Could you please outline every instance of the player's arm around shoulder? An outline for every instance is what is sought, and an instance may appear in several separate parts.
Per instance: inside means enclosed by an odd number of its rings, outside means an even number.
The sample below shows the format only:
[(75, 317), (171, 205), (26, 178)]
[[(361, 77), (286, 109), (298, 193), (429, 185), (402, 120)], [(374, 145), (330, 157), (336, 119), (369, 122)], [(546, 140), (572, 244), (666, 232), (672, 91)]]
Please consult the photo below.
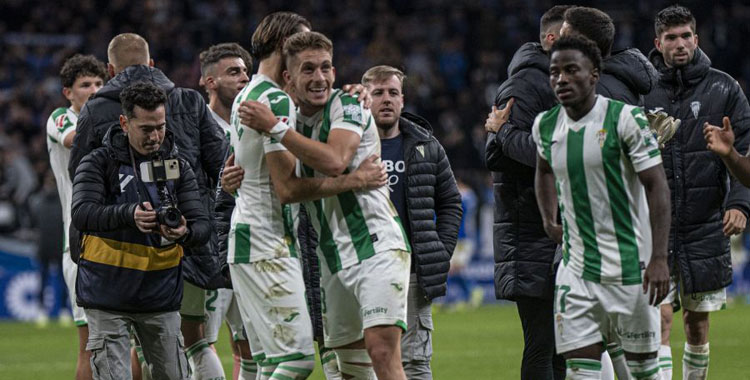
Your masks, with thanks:
[(195, 175), (187, 161), (180, 159), (180, 177), (177, 181), (176, 186), (177, 207), (180, 211), (186, 220), (187, 228), (187, 233), (179, 242), (184, 246), (199, 246), (205, 244), (209, 239), (211, 232), (211, 227), (207, 211), (201, 200), (200, 193)]

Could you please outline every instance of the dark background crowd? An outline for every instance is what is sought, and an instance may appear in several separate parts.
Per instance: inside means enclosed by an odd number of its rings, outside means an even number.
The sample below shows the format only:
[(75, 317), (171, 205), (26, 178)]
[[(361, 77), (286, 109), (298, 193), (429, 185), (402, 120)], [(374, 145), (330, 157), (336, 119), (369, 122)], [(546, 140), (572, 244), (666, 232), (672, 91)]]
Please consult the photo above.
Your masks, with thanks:
[[(235, 41), (247, 48), (252, 32), (264, 15), (277, 10), (292, 10), (308, 18), (316, 29), (334, 41), (334, 64), (337, 69), (337, 85), (358, 82), (366, 69), (379, 63), (401, 67), (406, 73), (406, 110), (422, 115), (431, 122), (435, 133), (444, 146), (458, 178), (475, 189), (481, 203), (488, 200), (488, 173), (484, 166), (485, 120), (499, 84), (507, 78), (506, 68), (516, 49), (526, 42), (539, 40), (539, 20), (543, 12), (559, 2), (536, 0), (433, 0), (249, 1), (211, 0), (79, 0), (68, 2), (4, 0), (0, 3), (0, 202), (0, 235), (33, 240), (35, 198), (43, 199), (50, 190), (50, 173), (45, 136), (46, 121), (54, 107), (69, 106), (61, 93), (59, 70), (64, 60), (75, 53), (93, 54), (106, 63), (106, 45), (115, 34), (133, 31), (147, 38), (156, 66), (164, 71), (178, 86), (198, 88), (199, 73), (198, 53), (214, 43)], [(750, 80), (750, 4), (745, 1), (683, 1), (697, 17), (700, 44), (715, 66), (736, 78), (747, 93)], [(647, 55), (654, 45), (653, 16), (672, 1), (636, 0), (579, 1), (579, 4), (603, 9), (616, 21), (615, 49), (635, 46)]]

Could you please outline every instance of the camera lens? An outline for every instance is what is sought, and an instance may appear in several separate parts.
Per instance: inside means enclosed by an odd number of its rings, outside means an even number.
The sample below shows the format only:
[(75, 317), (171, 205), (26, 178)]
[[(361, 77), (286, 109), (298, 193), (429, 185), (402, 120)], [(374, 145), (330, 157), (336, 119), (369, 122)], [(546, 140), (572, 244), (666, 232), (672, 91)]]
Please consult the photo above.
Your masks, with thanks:
[(160, 224), (164, 224), (170, 228), (176, 228), (180, 226), (181, 218), (181, 212), (177, 208), (173, 207), (167, 207), (160, 210), (158, 217)]

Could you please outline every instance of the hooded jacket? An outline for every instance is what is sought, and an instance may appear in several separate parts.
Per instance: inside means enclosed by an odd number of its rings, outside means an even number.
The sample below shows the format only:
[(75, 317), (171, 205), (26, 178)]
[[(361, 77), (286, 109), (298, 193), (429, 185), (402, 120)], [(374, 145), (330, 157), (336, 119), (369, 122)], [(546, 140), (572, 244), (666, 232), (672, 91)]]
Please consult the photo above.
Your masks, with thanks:
[(603, 60), (603, 68), (601, 77), (597, 85), (597, 93), (606, 97), (624, 102), (631, 105), (643, 105), (643, 97), (650, 92), (655, 85), (658, 75), (657, 71), (644, 55), (638, 49), (632, 48), (615, 52), (611, 55)]
[(456, 182), (444, 149), (432, 134), (432, 129), (428, 122), (419, 116), (403, 112), (399, 120), (399, 126), (403, 139), (405, 174), (405, 200), (410, 244), (412, 249), (412, 258), (418, 283), (428, 301), (446, 294), (446, 285), (451, 257), (455, 248), (462, 215), (461, 198)]
[[(213, 197), (226, 150), (224, 133), (212, 117), (202, 96), (195, 90), (176, 87), (158, 68), (141, 65), (134, 65), (126, 68), (114, 77), (93, 96), (82, 108), (78, 121), (68, 169), (72, 179), (79, 164), (84, 156), (95, 149), (102, 146), (104, 137), (110, 127), (119, 123), (119, 116), (122, 112), (119, 96), (122, 90), (131, 84), (144, 81), (153, 83), (165, 91), (167, 95), (166, 113), (167, 127), (173, 135), (179, 156), (189, 163), (195, 174), (202, 200), (207, 212), (213, 209)], [(186, 280), (202, 288), (209, 289), (225, 286), (225, 280), (221, 273), (219, 260), (215, 247), (217, 237), (213, 236), (210, 243), (203, 247), (195, 247), (185, 261), (184, 272)]]
[[(179, 310), (182, 297), (182, 267), (183, 247), (200, 246), (208, 241), (211, 229), (207, 214), (199, 195), (195, 176), (185, 160), (179, 159), (180, 178), (167, 183), (167, 187), (176, 199), (176, 205), (187, 221), (188, 233), (176, 243), (167, 242), (158, 234), (141, 232), (135, 225), (134, 212), (139, 202), (149, 201), (156, 210), (161, 204), (156, 184), (143, 182), (133, 168), (128, 140), (118, 125), (113, 127), (105, 138), (104, 147), (96, 149), (82, 160), (77, 170), (73, 187), (72, 222), (83, 234), (76, 286), (77, 305), (88, 308), (138, 313), (162, 312)], [(168, 132), (160, 149), (164, 157), (174, 157), (176, 153), (173, 146), (172, 137)], [(136, 168), (146, 159), (133, 151)]]
[(704, 122), (721, 127), (723, 115), (730, 118), (736, 138), (734, 146), (740, 154), (746, 155), (750, 141), (750, 108), (747, 100), (736, 80), (724, 72), (711, 68), (711, 61), (700, 49), (696, 49), (692, 61), (683, 68), (667, 68), (661, 53), (654, 49), (648, 57), (660, 74), (655, 89), (644, 99), (647, 110), (661, 110), (682, 121), (675, 135), (662, 150), (663, 163), (671, 193), (672, 214), (669, 241), (669, 261), (674, 275), (679, 274), (685, 294), (721, 289), (731, 283), (732, 273), (729, 240), (723, 233), (723, 217), (727, 209), (737, 209), (747, 217), (750, 210), (750, 191), (730, 175), (719, 157), (706, 149), (706, 144), (703, 134)]
[(495, 266), (494, 274), (496, 298), (514, 300), (520, 297), (552, 298), (554, 279), (553, 259), (555, 255), (556, 245), (545, 233), (534, 192), (534, 175), (537, 151), (531, 135), (532, 125), (537, 114), (555, 106), (556, 98), (549, 84), (549, 58), (540, 43), (527, 43), (516, 52), (508, 68), (508, 79), (499, 88), (495, 103), (499, 107), (504, 106), (511, 97), (515, 99), (508, 123), (503, 126), (497, 134), (489, 133), (486, 149), (486, 163), (493, 176), (495, 208), (493, 231), (493, 239)]

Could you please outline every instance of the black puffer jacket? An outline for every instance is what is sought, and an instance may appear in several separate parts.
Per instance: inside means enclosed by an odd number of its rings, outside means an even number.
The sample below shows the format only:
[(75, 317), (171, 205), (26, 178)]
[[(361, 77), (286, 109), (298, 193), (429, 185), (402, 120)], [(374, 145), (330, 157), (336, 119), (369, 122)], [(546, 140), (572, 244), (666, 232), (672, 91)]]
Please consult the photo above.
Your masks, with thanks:
[(423, 291), (427, 300), (445, 295), (447, 277), (450, 266), (450, 260), (456, 244), (462, 214), (461, 197), (447, 157), (443, 148), (432, 134), (432, 129), (427, 121), (418, 116), (404, 112), (399, 121), (399, 127), (404, 139), (404, 159), (406, 170), (406, 207), (408, 218), (412, 255), (419, 285)]
[[(141, 182), (135, 174), (131, 162), (128, 139), (118, 126), (113, 126), (110, 133), (106, 135), (105, 147), (96, 149), (84, 158), (78, 168), (73, 186), (72, 213), (72, 223), (85, 234), (82, 254), (79, 261), (76, 291), (78, 304), (83, 307), (136, 313), (172, 311), (179, 309), (182, 296), (182, 282), (181, 249), (176, 245), (162, 246), (161, 236), (157, 234), (145, 234), (136, 227), (134, 213), (138, 203), (148, 201), (156, 208), (160, 207), (155, 184)], [(186, 247), (203, 245), (208, 241), (211, 231), (208, 215), (201, 201), (195, 177), (190, 167), (184, 160), (180, 159), (180, 178), (167, 184), (177, 201), (177, 206), (187, 221), (188, 233), (179, 244)], [(174, 157), (177, 153), (173, 150), (172, 137), (168, 132), (160, 151), (167, 157)], [(159, 255), (149, 255), (147, 260), (133, 258), (155, 250)], [(146, 159), (136, 154), (135, 161), (136, 167)]]
[(643, 105), (643, 96), (649, 93), (655, 85), (658, 77), (657, 71), (644, 55), (638, 49), (632, 48), (615, 52), (604, 60), (603, 65), (603, 72), (597, 86), (597, 93), (606, 97), (624, 102), (631, 105)]
[(662, 151), (663, 163), (671, 191), (672, 213), (669, 247), (670, 266), (679, 273), (686, 293), (702, 292), (719, 289), (731, 283), (732, 273), (729, 239), (723, 235), (723, 214), (728, 209), (737, 209), (747, 216), (750, 209), (750, 191), (730, 175), (719, 157), (707, 150), (703, 134), (703, 124), (707, 122), (721, 127), (723, 115), (730, 117), (736, 137), (735, 147), (742, 155), (746, 154), (750, 143), (750, 107), (737, 81), (727, 74), (711, 67), (711, 60), (698, 48), (693, 59), (686, 67), (680, 69), (670, 68), (665, 65), (662, 54), (655, 50), (648, 56), (659, 72), (659, 80), (655, 88), (646, 98), (645, 106), (649, 110), (660, 109), (683, 122), (674, 136)]
[[(212, 117), (202, 96), (195, 90), (176, 87), (159, 69), (141, 65), (136, 65), (128, 67), (113, 78), (92, 97), (82, 108), (78, 121), (68, 169), (72, 179), (78, 165), (83, 157), (94, 149), (102, 146), (102, 140), (109, 127), (117, 123), (122, 112), (119, 97), (121, 91), (130, 84), (142, 81), (151, 82), (166, 91), (168, 99), (166, 105), (167, 121), (167, 128), (174, 134), (179, 156), (190, 164), (196, 176), (202, 199), (208, 214), (213, 208), (214, 189), (218, 180), (226, 149), (224, 133)], [(186, 279), (192, 283), (203, 288), (210, 289), (227, 285), (221, 273), (215, 247), (216, 239), (213, 235), (212, 243), (203, 247), (192, 249), (191, 254), (184, 263), (184, 274)]]
[(509, 79), (500, 86), (495, 104), (503, 107), (512, 96), (515, 101), (509, 120), (497, 134), (489, 133), (486, 151), (486, 163), (488, 168), (493, 171), (495, 210), (493, 233), (495, 264), (494, 274), (496, 295), (498, 299), (514, 300), (518, 297), (552, 298), (554, 279), (553, 262), (556, 245), (545, 233), (534, 192), (534, 174), (537, 152), (531, 133), (533, 122), (537, 114), (553, 107), (557, 102), (549, 83), (549, 58), (539, 43), (527, 43), (516, 52), (508, 68)]

